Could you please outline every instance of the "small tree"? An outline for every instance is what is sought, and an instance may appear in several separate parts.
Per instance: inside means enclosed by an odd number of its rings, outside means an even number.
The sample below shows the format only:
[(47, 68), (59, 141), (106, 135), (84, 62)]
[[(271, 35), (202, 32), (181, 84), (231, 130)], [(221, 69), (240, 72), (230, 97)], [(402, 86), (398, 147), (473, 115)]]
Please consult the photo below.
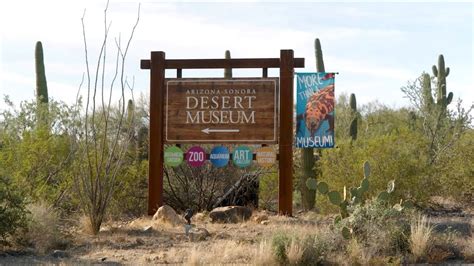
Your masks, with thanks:
[[(90, 220), (91, 229), (94, 234), (98, 233), (110, 200), (119, 183), (118, 176), (121, 170), (130, 140), (132, 127), (127, 127), (127, 113), (125, 92), (128, 88), (133, 93), (133, 85), (129, 83), (125, 74), (125, 63), (130, 44), (139, 21), (140, 13), (139, 5), (137, 18), (124, 49), (119, 39), (115, 39), (116, 52), (115, 61), (115, 68), (110, 83), (106, 85), (106, 67), (108, 36), (110, 28), (107, 18), (108, 2), (104, 12), (104, 37), (97, 60), (94, 73), (91, 73), (84, 21), (85, 13), (82, 19), (86, 72), (79, 90), (85, 85), (87, 95), (85, 102), (85, 109), (81, 117), (82, 125), (76, 129), (78, 155), (74, 179), (83, 210)], [(112, 103), (112, 95), (113, 89), (118, 87), (120, 94), (118, 106), (114, 107)], [(100, 103), (97, 98), (100, 92)]]

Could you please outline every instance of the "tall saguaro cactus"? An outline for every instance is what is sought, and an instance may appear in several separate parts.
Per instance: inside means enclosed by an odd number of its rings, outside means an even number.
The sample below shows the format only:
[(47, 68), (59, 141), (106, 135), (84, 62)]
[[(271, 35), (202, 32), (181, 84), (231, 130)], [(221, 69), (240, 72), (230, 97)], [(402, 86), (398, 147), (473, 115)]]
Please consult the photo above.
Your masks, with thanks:
[[(308, 178), (316, 178), (321, 171), (315, 163), (318, 158), (315, 158), (313, 148), (304, 148), (301, 155), (303, 172), (300, 178), (300, 189), (302, 196), (302, 202), (303, 208), (308, 210), (314, 208), (315, 202), (316, 191), (310, 189), (306, 186), (306, 182)], [(316, 68), (318, 72), (325, 72), (325, 70), (322, 51), (320, 41), (317, 37), (315, 40), (315, 50), (316, 64)], [(320, 157), (321, 155), (320, 150), (318, 152)]]
[(450, 71), (449, 67), (445, 67), (444, 55), (440, 54), (438, 58), (438, 66), (434, 65), (432, 66), (432, 70), (433, 74), (437, 79), (437, 101), (436, 103), (440, 110), (442, 114), (446, 114), (447, 105), (449, 105), (453, 98), (453, 94), (451, 91), (447, 95), (446, 78), (449, 75)]
[[(224, 78), (230, 78), (228, 79), (232, 78), (232, 68), (225, 68), (224, 71)], [(225, 59), (231, 59), (231, 54), (229, 50), (226, 50), (225, 53)]]
[(357, 126), (358, 125), (357, 108), (356, 97), (354, 93), (351, 93), (350, 98), (350, 104), (352, 120), (350, 126), (349, 133), (351, 137), (352, 140), (356, 140), (357, 138), (358, 129)]
[(35, 49), (35, 60), (36, 82), (36, 96), (38, 100), (38, 103), (48, 103), (48, 93), (46, 77), (45, 72), (44, 59), (42, 43), (39, 40), (36, 44)]
[(36, 112), (37, 120), (37, 128), (43, 128), (47, 129), (49, 112), (48, 101), (48, 93), (46, 77), (45, 72), (44, 59), (42, 43), (38, 41), (35, 46), (35, 61), (36, 83), (36, 88), (37, 108)]

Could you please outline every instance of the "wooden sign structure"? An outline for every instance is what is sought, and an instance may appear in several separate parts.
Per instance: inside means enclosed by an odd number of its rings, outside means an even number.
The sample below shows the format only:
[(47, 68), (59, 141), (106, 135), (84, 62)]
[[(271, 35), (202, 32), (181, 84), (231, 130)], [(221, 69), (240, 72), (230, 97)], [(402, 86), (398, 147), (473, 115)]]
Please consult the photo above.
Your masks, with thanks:
[[(190, 142), (212, 143), (211, 139), (218, 138), (229, 138), (220, 140), (217, 142), (227, 142), (272, 143), (279, 143), (279, 188), (278, 205), (279, 213), (286, 215), (292, 215), (292, 206), (293, 178), (292, 165), (294, 86), (294, 68), (304, 67), (304, 58), (294, 58), (294, 50), (280, 50), (280, 58), (230, 59), (166, 59), (164, 51), (151, 52), (151, 60), (141, 60), (141, 69), (150, 69), (150, 103), (149, 154), (149, 177), (148, 214), (153, 215), (159, 207), (163, 205), (163, 148), (165, 142), (173, 143)], [(182, 69), (217, 69), (233, 68), (263, 68), (263, 80), (260, 80), (263, 92), (242, 94), (248, 98), (234, 99), (231, 105), (231, 98), (220, 98), (221, 102), (219, 106), (210, 99), (186, 99), (185, 82), (194, 82), (193, 86), (199, 86), (199, 80), (182, 79)], [(249, 110), (253, 100), (252, 96), (258, 97), (258, 93), (267, 93), (277, 87), (270, 85), (277, 79), (267, 79), (268, 68), (279, 68), (280, 72), (278, 93), (279, 105), (273, 107), (267, 103), (274, 100), (269, 98), (257, 108), (263, 108), (263, 112), (270, 110), (279, 110), (279, 127), (276, 131), (277, 135), (273, 137), (266, 132), (259, 134), (257, 128), (263, 127), (258, 124), (252, 126), (252, 114), (241, 114), (241, 120), (248, 123), (241, 123), (239, 128), (219, 128), (225, 130), (239, 130), (239, 132), (227, 132), (235, 135), (219, 135), (215, 128), (213, 133), (211, 127), (202, 127), (202, 123), (188, 127), (193, 129), (177, 135), (175, 129), (182, 130), (187, 117), (186, 108), (191, 113), (188, 122), (202, 121), (201, 112), (197, 118), (197, 111), (207, 111), (213, 103), (216, 111), (229, 108), (233, 105), (236, 110)], [(247, 80), (249, 86), (249, 81), (254, 79), (209, 79), (208, 82), (215, 82), (223, 90), (236, 86), (236, 89), (245, 89), (237, 80)], [(177, 106), (185, 105), (184, 112), (176, 113), (173, 119), (167, 118), (165, 114), (176, 109), (174, 100), (178, 100)], [(165, 79), (165, 69), (177, 69), (177, 79), (169, 80)], [(170, 96), (170, 92), (179, 98), (172, 97), (165, 106), (166, 98)], [(217, 114), (221, 122), (226, 119)], [(240, 130), (247, 133), (239, 136)], [(210, 120), (207, 115), (204, 122)], [(253, 119), (258, 119), (255, 112)], [(245, 140), (241, 137), (254, 138)], [(189, 93), (190, 97), (197, 97)], [(187, 89), (193, 89), (189, 85)], [(275, 121), (272, 117), (269, 121)], [(270, 131), (274, 131), (275, 125)], [(269, 129), (267, 124), (265, 128)]]
[(218, 78), (216, 79), (172, 79), (166, 80), (165, 105), (165, 132), (164, 140), (168, 143), (263, 143), (269, 144), (277, 142), (278, 116), (278, 78), (254, 78), (226, 79)]

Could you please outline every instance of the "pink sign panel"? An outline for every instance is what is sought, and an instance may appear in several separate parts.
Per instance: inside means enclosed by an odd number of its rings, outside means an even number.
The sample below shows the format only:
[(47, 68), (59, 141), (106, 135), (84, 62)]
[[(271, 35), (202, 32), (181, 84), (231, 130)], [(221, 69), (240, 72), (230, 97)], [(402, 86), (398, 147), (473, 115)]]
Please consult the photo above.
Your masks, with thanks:
[(186, 155), (186, 159), (189, 165), (193, 167), (197, 167), (201, 166), (205, 163), (206, 159), (206, 153), (204, 149), (199, 146), (193, 146), (187, 151)]

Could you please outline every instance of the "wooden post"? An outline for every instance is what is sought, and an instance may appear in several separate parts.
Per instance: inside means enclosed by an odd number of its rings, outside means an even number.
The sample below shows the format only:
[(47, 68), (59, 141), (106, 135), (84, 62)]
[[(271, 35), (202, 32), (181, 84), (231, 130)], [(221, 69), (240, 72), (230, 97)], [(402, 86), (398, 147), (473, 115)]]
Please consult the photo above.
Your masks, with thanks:
[(293, 139), (293, 87), (294, 65), (294, 55), (293, 50), (281, 50), (280, 53), (280, 129), (279, 152), (279, 203), (278, 208), (280, 214), (292, 216), (293, 175), (292, 162), (293, 155), (292, 151)]
[(150, 69), (151, 69), (150, 86), (150, 104), (149, 153), (149, 170), (148, 193), (148, 215), (154, 215), (159, 206), (163, 206), (163, 123), (163, 113), (165, 70), (165, 52), (151, 52)]

